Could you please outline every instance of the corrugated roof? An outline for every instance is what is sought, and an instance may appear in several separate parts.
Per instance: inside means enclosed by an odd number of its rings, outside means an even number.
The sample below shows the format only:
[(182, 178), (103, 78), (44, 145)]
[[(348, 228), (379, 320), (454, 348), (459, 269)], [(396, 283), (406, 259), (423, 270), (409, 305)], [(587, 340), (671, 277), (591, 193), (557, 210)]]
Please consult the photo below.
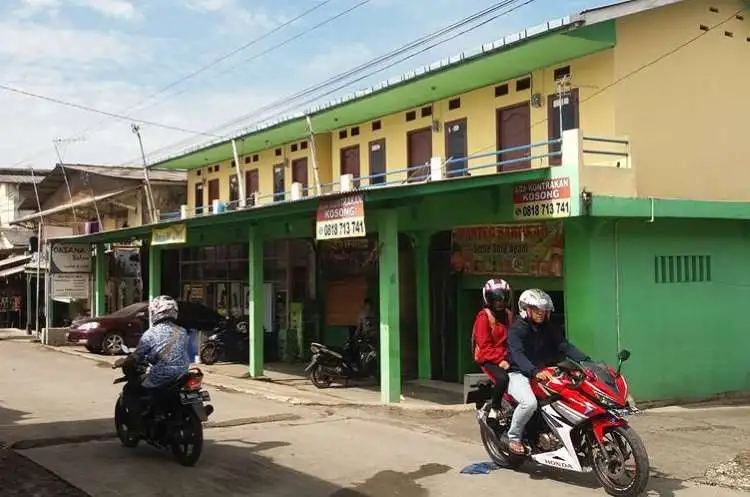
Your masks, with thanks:
[[(140, 180), (144, 180), (143, 169), (139, 167), (98, 165), (80, 164), (64, 164), (65, 170), (73, 170), (86, 172), (103, 176), (114, 177), (125, 179)], [(187, 174), (185, 171), (165, 170), (149, 170), (149, 178), (154, 181), (183, 182), (187, 182)]]

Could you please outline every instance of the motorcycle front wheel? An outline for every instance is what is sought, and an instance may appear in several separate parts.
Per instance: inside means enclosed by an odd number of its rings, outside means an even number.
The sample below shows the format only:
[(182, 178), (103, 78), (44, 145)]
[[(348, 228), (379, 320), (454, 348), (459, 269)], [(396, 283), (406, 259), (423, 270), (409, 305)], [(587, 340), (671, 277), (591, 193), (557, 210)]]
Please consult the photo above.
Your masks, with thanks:
[(137, 437), (130, 435), (130, 431), (127, 424), (128, 416), (122, 398), (118, 398), (115, 407), (115, 412), (114, 414), (117, 436), (123, 446), (129, 448), (134, 448), (139, 444), (139, 440)]
[(314, 386), (320, 389), (330, 388), (332, 382), (331, 378), (323, 372), (323, 368), (320, 364), (316, 364), (310, 372), (310, 379)]
[(213, 343), (205, 343), (201, 348), (199, 355), (202, 364), (209, 365), (213, 365), (218, 361), (220, 352), (217, 344)]
[(203, 429), (202, 424), (193, 411), (184, 412), (182, 425), (175, 431), (171, 447), (173, 455), (179, 464), (183, 466), (194, 466), (198, 461), (202, 453), (203, 439)]
[[(648, 455), (644, 444), (635, 431), (629, 426), (622, 427), (618, 426), (605, 431), (605, 443), (604, 450), (607, 454), (602, 454), (600, 450), (594, 452), (592, 465), (595, 475), (608, 494), (617, 497), (635, 497), (641, 495), (645, 490), (649, 479), (650, 465)], [(626, 465), (630, 461), (633, 469), (627, 469)]]

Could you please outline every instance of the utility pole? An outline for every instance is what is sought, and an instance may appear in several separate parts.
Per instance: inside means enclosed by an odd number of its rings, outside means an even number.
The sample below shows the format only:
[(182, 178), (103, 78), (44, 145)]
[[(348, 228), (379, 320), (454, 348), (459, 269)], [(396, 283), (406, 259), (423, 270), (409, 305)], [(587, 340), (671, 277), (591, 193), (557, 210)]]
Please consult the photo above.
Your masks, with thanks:
[(322, 194), (322, 190), (320, 182), (316, 148), (315, 143), (315, 136), (312, 122), (310, 117), (307, 115), (305, 116), (308, 129), (312, 162), (314, 179), (316, 191), (316, 195), (319, 196)]
[[(43, 234), (43, 229), (42, 212), (33, 165), (30, 169), (39, 215), (38, 219), (36, 265), (36, 285), (35, 308), (36, 319), (35, 320), (35, 330), (38, 337), (39, 333), (39, 303), (41, 263), (43, 244), (42, 240)], [(31, 306), (28, 304), (27, 309)]]
[(134, 123), (131, 126), (131, 130), (137, 137), (139, 144), (143, 167), (147, 202), (150, 220), (150, 223), (153, 224), (157, 222), (156, 215), (155, 204), (152, 192), (147, 164), (142, 139), (140, 132), (140, 127)]
[(65, 183), (69, 197), (72, 212), (74, 219), (74, 223), (78, 226), (78, 222), (75, 208), (73, 205), (72, 193), (69, 181), (65, 170), (64, 161), (59, 146), (64, 143), (71, 143), (85, 140), (82, 138), (77, 138), (63, 139), (58, 137), (52, 141), (64, 178)]

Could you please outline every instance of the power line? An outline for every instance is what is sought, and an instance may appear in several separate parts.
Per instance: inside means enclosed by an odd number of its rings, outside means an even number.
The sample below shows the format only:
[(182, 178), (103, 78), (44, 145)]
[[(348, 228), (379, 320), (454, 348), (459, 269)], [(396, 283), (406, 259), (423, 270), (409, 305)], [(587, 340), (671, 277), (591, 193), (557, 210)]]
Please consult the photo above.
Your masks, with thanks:
[(25, 96), (43, 100), (60, 105), (69, 107), (88, 112), (103, 115), (120, 120), (133, 121), (139, 123), (170, 130), (177, 131), (189, 134), (205, 136), (222, 139), (226, 137), (206, 132), (197, 131), (147, 120), (139, 119), (121, 114), (105, 111), (88, 106), (56, 98), (0, 83), (0, 89), (10, 92)]
[[(252, 112), (231, 120), (211, 129), (212, 134), (252, 117), (257, 117), (271, 110), (284, 107), (282, 111), (275, 113), (274, 117), (287, 113), (293, 101), (305, 97), (356, 74), (380, 64), (442, 36), (506, 7), (510, 8), (488, 19), (477, 25), (460, 32), (446, 39), (433, 43), (426, 48), (415, 53), (401, 58), (377, 70), (372, 71), (348, 83), (296, 105), (295, 107), (303, 106), (360, 81), (418, 55), (469, 32), (536, 0), (527, 0), (519, 5), (513, 6), (522, 0), (505, 0), (500, 2), (402, 46), (323, 82), (255, 110)], [(182, 140), (153, 151), (149, 155), (174, 149), (190, 141)], [(263, 120), (269, 120), (273, 117), (268, 117)]]
[[(247, 49), (261, 41), (319, 9), (334, 0), (324, 0), (271, 30), (232, 50), (218, 57), (207, 64), (198, 68), (176, 80), (150, 95), (137, 103), (132, 105), (121, 111), (117, 114), (123, 114), (132, 110), (138, 109), (146, 103), (176, 86), (202, 73), (237, 54)], [(106, 128), (100, 126), (107, 120), (105, 119), (94, 124), (73, 135), (72, 137), (85, 134), (93, 130), (100, 131)], [(45, 149), (35, 153), (31, 158), (36, 157), (48, 149)], [(17, 165), (31, 159), (25, 159), (16, 164)]]

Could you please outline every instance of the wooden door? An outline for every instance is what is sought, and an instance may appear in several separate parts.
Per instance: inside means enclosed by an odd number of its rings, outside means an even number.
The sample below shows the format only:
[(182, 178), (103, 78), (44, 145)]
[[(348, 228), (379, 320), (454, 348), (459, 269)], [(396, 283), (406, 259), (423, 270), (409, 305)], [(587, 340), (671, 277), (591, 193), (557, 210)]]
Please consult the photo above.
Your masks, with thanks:
[(373, 185), (382, 184), (386, 183), (386, 143), (385, 139), (379, 139), (369, 143), (369, 164), (370, 184)]
[[(445, 140), (446, 158), (454, 160), (466, 158), (468, 153), (467, 130), (467, 119), (461, 119), (445, 124)], [(448, 177), (464, 176), (469, 174), (468, 167), (468, 161), (448, 162), (446, 173)]]
[(259, 173), (257, 169), (246, 171), (245, 176), (245, 193), (247, 197), (247, 205), (252, 206), (256, 205), (256, 200), (257, 194), (259, 190)]
[(303, 196), (307, 196), (308, 186), (308, 158), (300, 158), (292, 161), (292, 183), (301, 183), (303, 190)]
[(202, 182), (200, 182), (195, 185), (194, 195), (195, 193), (195, 214), (203, 214), (204, 202), (204, 186)]
[[(531, 143), (531, 117), (529, 101), (524, 103), (497, 110), (497, 145), (500, 152), (498, 159), (499, 164), (497, 168), (498, 172), (526, 169), (531, 168), (531, 161), (522, 159), (530, 157), (531, 153), (528, 147)], [(516, 150), (501, 152), (504, 150), (513, 149), (518, 147), (523, 147)], [(502, 163), (505, 161), (514, 161), (507, 163)]]
[(341, 175), (350, 174), (354, 176), (354, 188), (359, 188), (361, 174), (360, 159), (360, 149), (359, 144), (341, 149), (340, 153)]
[(407, 133), (407, 150), (408, 172), (407, 178), (409, 182), (423, 181), (429, 177), (430, 171), (429, 163), (432, 157), (432, 129), (428, 127)]
[(220, 186), (219, 179), (213, 179), (208, 182), (208, 206), (210, 212), (213, 208), (213, 201), (220, 199)]
[[(579, 128), (579, 96), (578, 89), (572, 89), (561, 98), (556, 94), (548, 96), (548, 138), (550, 141), (562, 138), (562, 131)], [(555, 143), (549, 145), (548, 149), (550, 154), (555, 153), (549, 156), (549, 165), (562, 165), (561, 149), (562, 151), (561, 143)]]

